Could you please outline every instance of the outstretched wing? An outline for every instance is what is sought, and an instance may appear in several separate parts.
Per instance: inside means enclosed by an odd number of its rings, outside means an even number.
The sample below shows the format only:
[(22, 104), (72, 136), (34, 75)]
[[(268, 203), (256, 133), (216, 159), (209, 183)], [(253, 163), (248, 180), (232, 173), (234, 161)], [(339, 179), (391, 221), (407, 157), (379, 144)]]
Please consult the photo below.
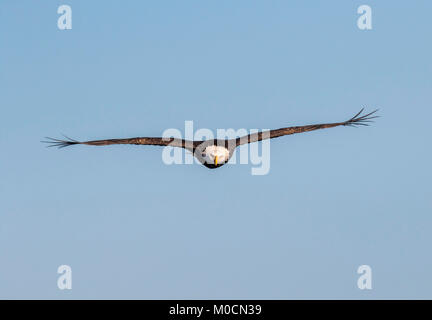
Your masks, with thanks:
[(182, 139), (170, 138), (143, 137), (120, 139), (97, 140), (87, 141), (79, 141), (66, 137), (65, 136), (66, 140), (50, 138), (46, 137), (47, 140), (42, 142), (50, 144), (48, 147), (54, 147), (63, 148), (68, 146), (80, 144), (98, 146), (103, 146), (117, 144), (149, 145), (160, 146), (166, 146), (179, 147), (184, 148), (189, 150), (193, 150), (194, 146), (192, 141)]
[(348, 120), (343, 122), (310, 125), (289, 127), (262, 132), (252, 134), (241, 137), (236, 139), (236, 144), (237, 146), (267, 139), (270, 139), (282, 136), (305, 132), (321, 129), (334, 127), (339, 126), (358, 126), (356, 125), (368, 126), (372, 119), (379, 117), (374, 115), (378, 110), (378, 109), (369, 113), (362, 115), (363, 109), (361, 109), (355, 116)]

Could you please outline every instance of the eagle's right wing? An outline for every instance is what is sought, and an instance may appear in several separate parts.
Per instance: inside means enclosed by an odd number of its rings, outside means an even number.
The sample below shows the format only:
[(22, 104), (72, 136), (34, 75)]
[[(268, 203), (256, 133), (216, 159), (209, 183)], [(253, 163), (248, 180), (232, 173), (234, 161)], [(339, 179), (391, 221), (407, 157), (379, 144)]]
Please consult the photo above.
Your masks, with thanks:
[(173, 138), (144, 137), (140, 137), (120, 139), (93, 140), (91, 141), (79, 141), (66, 137), (66, 140), (50, 138), (46, 136), (47, 141), (42, 141), (42, 142), (50, 144), (49, 147), (54, 147), (63, 148), (68, 146), (80, 144), (98, 146), (103, 146), (117, 144), (149, 145), (160, 146), (168, 146), (185, 148), (185, 149), (193, 151), (194, 147), (194, 142), (188, 140)]

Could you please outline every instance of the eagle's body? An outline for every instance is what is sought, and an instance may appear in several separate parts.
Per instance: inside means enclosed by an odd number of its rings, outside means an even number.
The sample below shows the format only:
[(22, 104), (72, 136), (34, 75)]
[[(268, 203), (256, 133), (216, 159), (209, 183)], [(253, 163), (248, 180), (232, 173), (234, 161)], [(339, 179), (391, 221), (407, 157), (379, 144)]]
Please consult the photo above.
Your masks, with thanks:
[(166, 146), (179, 147), (191, 151), (198, 160), (206, 167), (212, 169), (220, 167), (227, 163), (234, 153), (235, 149), (241, 145), (292, 134), (339, 126), (355, 126), (360, 125), (367, 126), (370, 121), (378, 116), (372, 116), (377, 110), (361, 116), (362, 110), (349, 120), (342, 122), (320, 124), (300, 126), (289, 127), (256, 133), (233, 139), (228, 139), (222, 140), (214, 139), (202, 141), (191, 141), (182, 139), (170, 138), (141, 137), (122, 139), (114, 139), (87, 141), (83, 142), (70, 139), (63, 140), (48, 138), (51, 141), (42, 141), (50, 144), (50, 146), (56, 146), (60, 148), (72, 145), (79, 144), (102, 146), (116, 144), (152, 145), (161, 146)]
[(234, 151), (233, 149), (230, 153), (230, 150), (228, 148), (223, 145), (222, 145), (212, 144), (214, 145), (210, 145), (205, 148), (201, 155), (204, 160), (203, 165), (207, 167), (207, 168), (214, 169), (223, 165), (228, 162), (232, 155)]

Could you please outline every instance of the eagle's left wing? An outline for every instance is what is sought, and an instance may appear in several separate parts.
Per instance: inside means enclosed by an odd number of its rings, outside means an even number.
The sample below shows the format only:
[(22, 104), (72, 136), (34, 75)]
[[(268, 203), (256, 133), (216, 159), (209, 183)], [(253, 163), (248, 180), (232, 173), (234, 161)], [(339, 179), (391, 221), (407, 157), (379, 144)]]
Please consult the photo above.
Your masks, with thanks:
[(376, 110), (364, 115), (361, 115), (364, 109), (361, 109), (355, 116), (348, 120), (343, 122), (331, 123), (309, 125), (288, 127), (279, 129), (272, 130), (265, 132), (260, 132), (244, 136), (236, 139), (236, 144), (237, 146), (267, 139), (270, 139), (282, 136), (311, 131), (320, 129), (336, 127), (337, 126), (355, 126), (359, 125), (368, 126), (372, 119), (379, 117), (373, 115), (379, 110)]

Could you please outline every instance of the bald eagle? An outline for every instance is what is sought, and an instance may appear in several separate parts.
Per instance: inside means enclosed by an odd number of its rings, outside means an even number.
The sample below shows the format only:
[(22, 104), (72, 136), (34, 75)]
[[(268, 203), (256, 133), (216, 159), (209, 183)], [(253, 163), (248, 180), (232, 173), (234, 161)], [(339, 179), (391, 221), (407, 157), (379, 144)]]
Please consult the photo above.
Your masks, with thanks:
[(178, 147), (183, 148), (193, 153), (196, 158), (206, 167), (212, 169), (218, 168), (227, 163), (238, 146), (259, 141), (266, 139), (270, 139), (293, 134), (340, 126), (368, 126), (372, 119), (379, 117), (374, 114), (379, 110), (376, 110), (366, 114), (362, 114), (364, 109), (361, 109), (355, 116), (346, 121), (340, 122), (288, 127), (271, 130), (268, 132), (260, 132), (233, 139), (214, 139), (202, 141), (195, 141), (173, 138), (147, 137), (140, 137), (120, 139), (95, 140), (91, 141), (77, 141), (66, 137), (67, 140), (56, 139), (47, 137), (48, 141), (41, 141), (49, 144), (49, 147), (56, 147), (60, 148), (80, 144), (98, 146), (103, 146), (115, 144), (125, 144), (144, 145), (165, 146)]

